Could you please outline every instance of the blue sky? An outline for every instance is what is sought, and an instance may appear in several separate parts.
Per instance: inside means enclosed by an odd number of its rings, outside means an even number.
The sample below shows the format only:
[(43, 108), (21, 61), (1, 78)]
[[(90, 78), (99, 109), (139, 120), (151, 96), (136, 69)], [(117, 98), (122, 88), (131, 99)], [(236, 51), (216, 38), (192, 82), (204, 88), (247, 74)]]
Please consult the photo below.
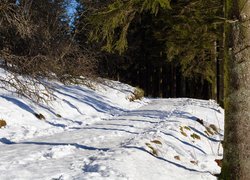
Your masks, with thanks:
[(70, 18), (70, 24), (71, 26), (74, 20), (74, 15), (76, 11), (77, 4), (76, 0), (69, 0), (69, 6), (67, 8), (68, 14)]
[(76, 11), (77, 3), (75, 0), (70, 0), (69, 3), (70, 1), (68, 8), (67, 8), (69, 16), (73, 16)]

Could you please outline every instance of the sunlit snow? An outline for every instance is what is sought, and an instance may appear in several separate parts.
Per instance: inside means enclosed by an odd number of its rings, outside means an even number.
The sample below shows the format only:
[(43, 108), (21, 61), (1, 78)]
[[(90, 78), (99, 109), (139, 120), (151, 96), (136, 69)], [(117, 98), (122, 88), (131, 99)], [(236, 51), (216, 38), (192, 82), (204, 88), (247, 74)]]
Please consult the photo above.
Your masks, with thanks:
[[(128, 101), (134, 90), (131, 86), (117, 82), (105, 80), (105, 83), (95, 83), (93, 89), (79, 85), (63, 85), (57, 82), (52, 82), (54, 89), (54, 100), (48, 104), (39, 104), (0, 88), (0, 119), (7, 121), (7, 126), (0, 128), (0, 180), (27, 179), (41, 179), (45, 180), (56, 179), (65, 180), (72, 179), (87, 180), (91, 179), (96, 180), (102, 179), (113, 180), (186, 180), (217, 179), (214, 175), (220, 173), (220, 168), (214, 160), (222, 158), (222, 150), (221, 141), (223, 137), (224, 122), (223, 124), (224, 110), (213, 101), (199, 100), (186, 98), (172, 99), (150, 99), (146, 98), (132, 102)], [(46, 120), (39, 120), (33, 113), (41, 113)], [(4, 75), (2, 69), (0, 75)]]

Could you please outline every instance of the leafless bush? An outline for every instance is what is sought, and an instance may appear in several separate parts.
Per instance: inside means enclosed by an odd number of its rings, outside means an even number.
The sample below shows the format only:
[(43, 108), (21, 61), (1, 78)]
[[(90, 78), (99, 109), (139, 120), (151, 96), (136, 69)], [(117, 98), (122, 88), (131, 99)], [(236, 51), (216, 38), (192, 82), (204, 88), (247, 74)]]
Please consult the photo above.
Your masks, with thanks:
[(32, 14), (30, 9), (32, 1), (23, 1), (26, 2), (22, 6), (18, 6), (14, 3), (11, 3), (7, 0), (0, 1), (0, 67), (8, 71), (8, 75), (0, 78), (0, 82), (4, 88), (8, 87), (12, 88), (17, 92), (22, 95), (37, 101), (45, 100), (51, 95), (52, 89), (44, 79), (55, 79), (65, 83), (83, 83), (86, 77), (91, 78), (95, 78), (97, 63), (93, 55), (86, 50), (79, 49), (79, 47), (65, 31), (65, 27), (58, 25), (54, 22), (60, 18), (55, 17), (55, 21), (40, 22), (42, 24), (36, 24), (38, 21), (38, 17), (32, 18)]
[[(33, 31), (34, 31), (35, 25), (34, 27), (30, 20), (30, 16), (24, 8), (17, 7), (15, 3), (12, 3), (7, 0), (1, 0), (0, 5), (0, 13), (1, 17), (0, 20), (0, 26), (6, 25), (10, 26), (15, 27), (20, 36), (25, 37), (29, 37), (31, 36)], [(25, 5), (25, 9), (30, 4), (26, 3)]]
[(49, 86), (45, 79), (52, 80), (58, 80), (64, 83), (78, 83), (85, 84), (86, 78), (91, 78), (92, 79), (96, 77), (96, 62), (94, 58), (90, 56), (87, 56), (77, 50), (71, 50), (64, 55), (65, 56), (59, 58), (57, 57), (41, 55), (37, 55), (33, 57), (25, 56), (18, 56), (9, 54), (5, 54), (1, 57), (5, 60), (0, 64), (0, 67), (8, 71), (8, 75), (4, 77), (0, 77), (0, 81), (4, 86), (2, 87), (14, 88), (17, 93), (26, 97), (32, 99), (36, 101), (46, 101), (50, 99), (52, 94), (53, 88)]

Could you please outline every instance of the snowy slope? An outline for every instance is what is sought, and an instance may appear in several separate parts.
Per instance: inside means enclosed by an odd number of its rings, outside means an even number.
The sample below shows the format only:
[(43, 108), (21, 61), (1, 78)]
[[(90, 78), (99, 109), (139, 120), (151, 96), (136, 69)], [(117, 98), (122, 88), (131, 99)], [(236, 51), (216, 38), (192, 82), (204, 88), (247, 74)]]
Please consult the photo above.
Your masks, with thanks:
[[(220, 168), (214, 160), (222, 158), (222, 149), (220, 141), (223, 137), (223, 123), (224, 111), (213, 101), (198, 100), (185, 98), (175, 99), (144, 99), (140, 101), (132, 102), (128, 100), (135, 88), (115, 81), (109, 81), (104, 84), (95, 84), (95, 91), (85, 86), (76, 85), (66, 86), (56, 82), (51, 82), (55, 89), (54, 100), (48, 105), (42, 104), (38, 105), (28, 99), (22, 98), (5, 90), (0, 89), (0, 119), (6, 120), (7, 126), (0, 129), (0, 176), (0, 180), (25, 179), (95, 179), (106, 179), (117, 180), (122, 179), (139, 180), (198, 179), (217, 179), (212, 175), (220, 173)], [(41, 121), (33, 115), (41, 113), (46, 119)]]

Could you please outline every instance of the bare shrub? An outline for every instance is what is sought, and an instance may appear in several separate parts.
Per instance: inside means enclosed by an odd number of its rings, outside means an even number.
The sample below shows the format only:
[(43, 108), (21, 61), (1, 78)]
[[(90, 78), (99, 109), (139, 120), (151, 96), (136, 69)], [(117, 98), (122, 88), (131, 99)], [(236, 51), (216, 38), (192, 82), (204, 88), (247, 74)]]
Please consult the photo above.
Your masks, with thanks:
[(79, 52), (70, 52), (70, 51), (60, 59), (42, 55), (38, 55), (33, 57), (23, 56), (18, 56), (9, 54), (6, 56), (2, 56), (4, 60), (0, 63), (0, 67), (6, 70), (9, 74), (4, 77), (0, 77), (0, 82), (2, 83), (2, 87), (7, 89), (11, 87), (19, 94), (38, 102), (42, 100), (47, 101), (51, 99), (53, 88), (47, 83), (46, 79), (50, 80), (54, 79), (67, 84), (71, 83), (76, 84), (83, 84), (87, 85), (86, 80), (90, 78), (94, 79), (96, 76), (96, 71), (95, 66), (96, 61), (90, 57), (86, 56)]
[[(60, 9), (56, 18), (52, 15), (48, 13), (52, 18), (39, 17), (39, 13), (36, 6), (44, 2), (36, 1), (24, 1), (20, 6), (7, 0), (0, 1), (0, 68), (5, 69), (9, 74), (0, 78), (0, 82), (4, 88), (11, 87), (18, 93), (36, 101), (46, 100), (49, 95), (51, 95), (52, 89), (46, 81), (46, 79), (53, 79), (58, 80), (64, 83), (84, 83), (87, 78), (94, 78), (96, 74), (97, 63), (93, 55), (86, 50), (81, 49), (78, 44), (74, 42), (72, 38), (67, 31), (67, 23), (59, 23), (61, 10)], [(44, 9), (47, 7), (42, 4)]]
[[(21, 37), (31, 37), (33, 30), (34, 32), (35, 26), (31, 23), (30, 18), (30, 14), (23, 8), (18, 7), (16, 4), (11, 2), (7, 0), (1, 0), (0, 5), (0, 27), (8, 26), (9, 27), (15, 28), (18, 33)], [(33, 1), (27, 1), (24, 6), (27, 7), (31, 5), (29, 4)]]

